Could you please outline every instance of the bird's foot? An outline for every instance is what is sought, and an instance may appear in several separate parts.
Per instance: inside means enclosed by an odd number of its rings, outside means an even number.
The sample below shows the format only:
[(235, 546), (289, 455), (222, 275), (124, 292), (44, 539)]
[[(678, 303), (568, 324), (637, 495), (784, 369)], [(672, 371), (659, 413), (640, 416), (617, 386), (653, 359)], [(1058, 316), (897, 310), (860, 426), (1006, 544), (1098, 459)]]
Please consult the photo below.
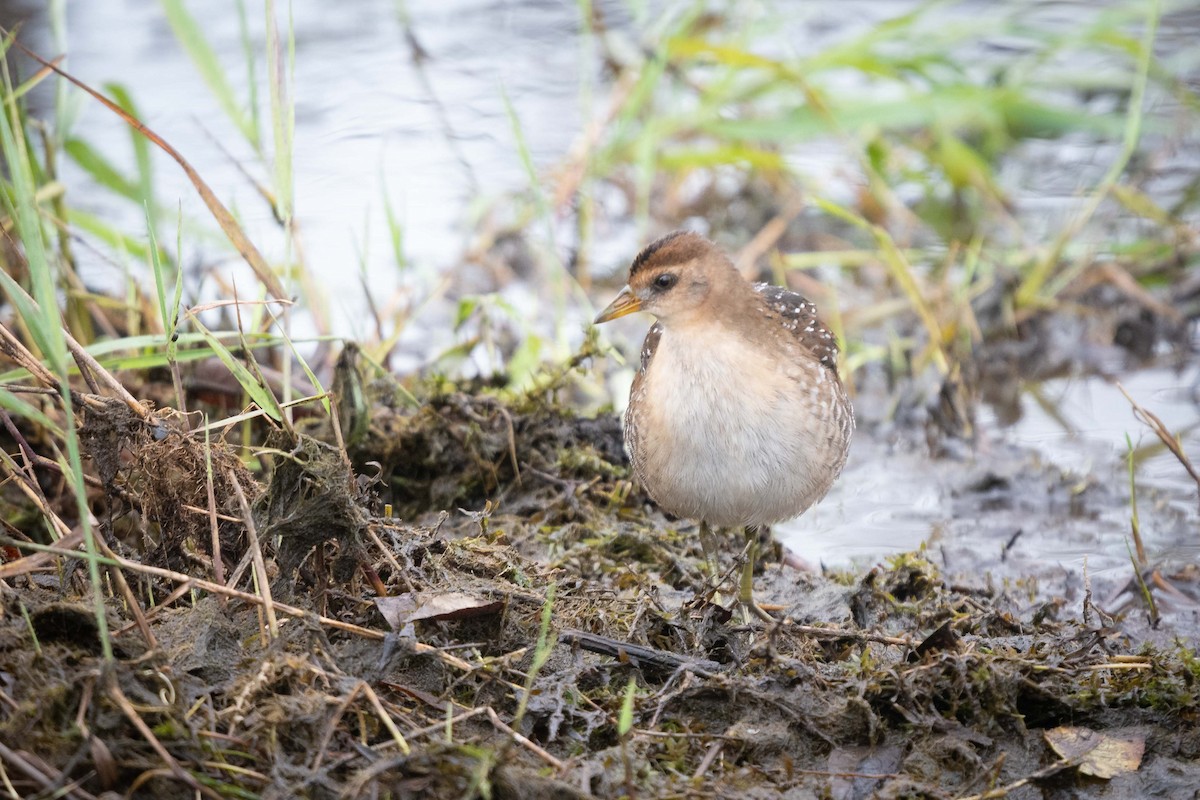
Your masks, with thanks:
[(763, 608), (751, 597), (749, 598), (739, 598), (738, 603), (741, 608), (744, 621), (750, 623), (756, 620), (771, 626), (778, 624), (779, 620)]
[(753, 574), (758, 548), (757, 530), (749, 528), (746, 531), (746, 548), (743, 556), (744, 560), (739, 585), (738, 602), (741, 607), (745, 621), (750, 622), (756, 619), (769, 625), (776, 625), (776, 619), (755, 602), (753, 595)]

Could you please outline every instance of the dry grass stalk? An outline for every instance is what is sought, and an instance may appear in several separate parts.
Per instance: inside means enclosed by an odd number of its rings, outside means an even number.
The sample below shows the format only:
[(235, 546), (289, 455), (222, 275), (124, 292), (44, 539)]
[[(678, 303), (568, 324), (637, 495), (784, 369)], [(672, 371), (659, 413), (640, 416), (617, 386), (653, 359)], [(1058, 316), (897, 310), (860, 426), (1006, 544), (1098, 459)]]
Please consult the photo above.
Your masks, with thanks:
[(183, 170), (230, 241), (250, 266), (261, 283), (276, 298), (287, 298), (288, 294), (257, 248), (245, 234), (234, 217), (189, 162), (170, 144), (103, 94), (26, 47), (19, 41), (14, 39), (13, 44), (25, 54), (46, 68), (50, 69), (97, 100), (139, 133), (170, 156)]
[(486, 712), (493, 725), (498, 731), (507, 736), (514, 742), (522, 746), (560, 772), (566, 767), (565, 763), (555, 757), (523, 735), (516, 731), (510, 726), (502, 721), (491, 706), (487, 706)]
[(192, 775), (186, 771), (162, 744), (152, 730), (140, 716), (134, 706), (123, 693), (116, 678), (116, 672), (108, 671), (106, 679), (106, 688), (110, 697), (117, 705), (129, 721), (139, 732), (150, 746), (168, 767), (172, 775), (190, 787), (193, 791), (215, 800), (222, 800), (221, 795), (201, 783)]
[(309, 770), (316, 775), (324, 759), (325, 753), (341, 719), (356, 697), (363, 694), (372, 705), (381, 723), (404, 755), (409, 755), (411, 750), (405, 738), (396, 726), (374, 691), (368, 684), (360, 680), (343, 699), (328, 722), (321, 739), (315, 748), (315, 754)]
[[(63, 785), (62, 775), (32, 754), (11, 749), (0, 741), (0, 760), (15, 767), (21, 773), (41, 787), (49, 795), (66, 797), (81, 800), (98, 800), (95, 796), (74, 785)], [(7, 789), (14, 798), (19, 796), (10, 784)], [(6, 774), (4, 782), (9, 783)]]
[[(1131, 405), (1135, 418), (1149, 427), (1175, 457), (1197, 484), (1198, 495), (1200, 495), (1200, 473), (1192, 463), (1182, 448), (1179, 438), (1172, 434), (1168, 428), (1159, 417), (1136, 402), (1119, 381), (1117, 387)], [(1200, 505), (1200, 496), (1198, 497), (1198, 505)]]
[(278, 634), (278, 623), (270, 587), (270, 582), (252, 511), (236, 475), (233, 471), (228, 471), (227, 478), (243, 511), (243, 520), (249, 543), (249, 552), (252, 556), (258, 590), (262, 598), (261, 608), (266, 616), (268, 640), (276, 638)]

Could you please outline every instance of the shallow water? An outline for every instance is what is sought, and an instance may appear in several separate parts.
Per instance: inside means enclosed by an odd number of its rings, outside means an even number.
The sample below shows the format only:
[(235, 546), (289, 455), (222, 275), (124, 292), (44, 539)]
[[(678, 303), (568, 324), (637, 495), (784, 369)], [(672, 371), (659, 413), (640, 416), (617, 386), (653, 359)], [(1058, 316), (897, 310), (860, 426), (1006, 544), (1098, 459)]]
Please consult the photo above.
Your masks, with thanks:
[[(888, 555), (926, 546), (935, 552), (964, 554), (962, 558), (947, 558), (946, 565), (953, 569), (976, 568), (981, 564), (999, 576), (1019, 577), (1039, 561), (1080, 572), (1085, 561), (1093, 575), (1129, 570), (1130, 518), (1127, 435), (1137, 455), (1135, 473), (1142, 535), (1150, 558), (1176, 566), (1200, 561), (1200, 514), (1197, 484), (1145, 426), (1133, 418), (1129, 403), (1111, 381), (1096, 376), (1057, 379), (1025, 388), (1020, 395), (1020, 418), (1004, 427), (987, 405), (982, 408), (980, 445), (970, 457), (930, 459), (924, 446), (887, 446), (864, 434), (857, 438), (843, 476), (824, 502), (800, 519), (777, 527), (778, 538), (802, 557), (831, 566), (865, 565)], [(1200, 462), (1200, 364), (1192, 363), (1181, 370), (1154, 368), (1131, 373), (1121, 378), (1127, 392), (1179, 436), (1193, 464)]]
[[(295, 88), (295, 195), (303, 246), (313, 273), (330, 291), (335, 330), (348, 336), (367, 336), (359, 270), (380, 304), (412, 276), (398, 274), (383, 206), (385, 191), (405, 229), (405, 255), (416, 265), (448, 265), (465, 248), (471, 207), (528, 183), (505, 109), (503, 93), (510, 98), (535, 162), (549, 164), (567, 151), (580, 126), (580, 52), (575, 39), (579, 12), (575, 4), (478, 2), (402, 3), (394, 0), (357, 0), (336, 6), (306, 2), (292, 3), (296, 35)], [(146, 124), (178, 148), (226, 203), (233, 207), (269, 260), (282, 257), (282, 241), (269, 211), (232, 159), (242, 162), (256, 179), (269, 184), (269, 177), (217, 103), (173, 35), (157, 3), (142, 0), (67, 3), (68, 70), (93, 86), (119, 82), (131, 92)], [(204, 32), (241, 98), (248, 83), (234, 0), (185, 4), (202, 22)], [(126, 169), (134, 169), (127, 127), (92, 101), (82, 103), (74, 132)], [(88, 178), (67, 162), (68, 201), (134, 232), (144, 230), (142, 211), (104, 191), (92, 190)], [(209, 218), (178, 166), (155, 151), (158, 197), (168, 210), (181, 203), (185, 217)], [(42, 3), (0, 2), (0, 20), (26, 19), (22, 40), (44, 54), (55, 52)], [(119, 268), (85, 255), (86, 279), (99, 287), (121, 279)], [(261, 47), (264, 27), (260, 3), (247, 3), (251, 38)], [(415, 39), (428, 55), (417, 70), (401, 12), (406, 7)], [(185, 264), (200, 257), (197, 244), (188, 249), (185, 236)], [(270, 143), (269, 115), (264, 111), (265, 139)], [(204, 255), (210, 259), (221, 249), (206, 245)], [(236, 265), (236, 256), (220, 255), (223, 262)]]

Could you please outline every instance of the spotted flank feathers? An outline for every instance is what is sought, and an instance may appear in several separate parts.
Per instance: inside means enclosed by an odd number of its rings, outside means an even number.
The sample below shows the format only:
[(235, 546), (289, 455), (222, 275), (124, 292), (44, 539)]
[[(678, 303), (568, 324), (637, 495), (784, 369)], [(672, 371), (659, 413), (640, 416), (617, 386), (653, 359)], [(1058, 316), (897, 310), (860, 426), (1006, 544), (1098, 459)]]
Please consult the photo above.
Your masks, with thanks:
[(802, 345), (814, 355), (825, 366), (837, 374), (839, 351), (836, 338), (830, 330), (817, 316), (817, 309), (812, 303), (798, 293), (768, 283), (758, 283), (753, 287), (765, 300), (784, 328), (795, 335)]
[(838, 347), (832, 332), (819, 319), (814, 305), (800, 295), (780, 287), (746, 282), (726, 255), (701, 235), (684, 232), (666, 236), (648, 245), (633, 261), (628, 290), (643, 309), (659, 319), (645, 336), (625, 418), (625, 441), (635, 476), (662, 508), (677, 516), (702, 520), (716, 527), (733, 527), (770, 524), (799, 515), (825, 495), (845, 463), (854, 426), (852, 406), (837, 373)]

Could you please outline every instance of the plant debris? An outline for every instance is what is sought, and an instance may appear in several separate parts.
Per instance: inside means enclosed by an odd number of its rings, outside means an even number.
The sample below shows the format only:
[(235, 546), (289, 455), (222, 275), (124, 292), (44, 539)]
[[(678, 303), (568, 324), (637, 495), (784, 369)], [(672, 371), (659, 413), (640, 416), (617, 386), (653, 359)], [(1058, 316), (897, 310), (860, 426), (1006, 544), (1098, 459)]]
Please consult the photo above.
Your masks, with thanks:
[(1146, 746), (1146, 731), (1137, 728), (1112, 730), (1102, 733), (1085, 728), (1070, 726), (1061, 726), (1044, 732), (1045, 739), (1055, 753), (1063, 760), (1077, 764), (1080, 774), (1108, 780), (1122, 774), (1135, 772), (1140, 765)]
[[(778, 626), (742, 626), (720, 603), (720, 581), (736, 573), (736, 552), (722, 553), (723, 575), (711, 576), (689, 527), (666, 518), (626, 483), (618, 428), (610, 418), (580, 419), (556, 406), (545, 391), (504, 402), (498, 394), (435, 395), (415, 411), (377, 405), (370, 425), (398, 432), (385, 446), (355, 450), (357, 470), (341, 451), (306, 434), (273, 433), (265, 450), (273, 462), (265, 487), (235, 466), (219, 443), (206, 451), (178, 429), (155, 438), (136, 420), (92, 428), (89, 453), (125, 452), (105, 468), (104, 495), (113, 508), (139, 509), (177, 557), (137, 559), (135, 542), (121, 542), (121, 567), (155, 603), (141, 610), (154, 643), (145, 640), (126, 604), (113, 599), (107, 610), (120, 658), (102, 675), (91, 610), (74, 602), (73, 573), (8, 569), (0, 650), (6, 704), (0, 722), (9, 779), (24, 794), (72, 784), (93, 796), (115, 786), (134, 786), (133, 797), (175, 797), (183, 789), (215, 797), (486, 796), (492, 796), (647, 797), (812, 794), (842, 797), (962, 797), (1001, 785), (1063, 786), (1062, 764), (1137, 792), (1148, 762), (1158, 786), (1182, 788), (1200, 780), (1200, 662), (1187, 646), (1133, 648), (1122, 634), (1031, 603), (1020, 588), (990, 589), (948, 582), (924, 557), (902, 556), (859, 576), (819, 576), (770, 565), (761, 577), (782, 618)], [(212, 563), (179, 555), (204, 549), (210, 517), (183, 509), (204, 506), (209, 460), (224, 531), (245, 531), (232, 482), (254, 499), (253, 518), (269, 575), (300, 608), (255, 590), (248, 571), (235, 575), (243, 591), (200, 579)], [(241, 546), (230, 560), (252, 560), (242, 535)], [(385, 515), (390, 501), (412, 522)], [(205, 587), (190, 601), (179, 589)], [(1079, 785), (1074, 796), (1099, 795)]]

